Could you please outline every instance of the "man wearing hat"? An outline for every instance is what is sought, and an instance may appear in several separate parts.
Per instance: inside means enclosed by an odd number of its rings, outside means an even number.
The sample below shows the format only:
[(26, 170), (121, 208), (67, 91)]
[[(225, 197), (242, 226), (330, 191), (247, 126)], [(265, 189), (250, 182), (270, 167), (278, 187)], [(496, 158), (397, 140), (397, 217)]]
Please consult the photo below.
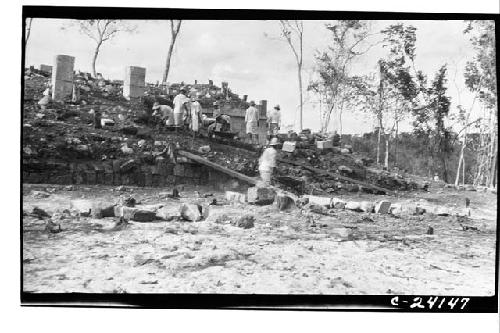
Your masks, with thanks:
[(272, 137), (277, 135), (280, 128), (281, 120), (280, 106), (276, 105), (273, 110), (269, 113), (268, 118), (268, 124), (269, 132), (268, 130), (269, 139)]
[(271, 178), (273, 170), (276, 166), (276, 160), (277, 152), (276, 147), (279, 142), (277, 138), (272, 138), (269, 144), (269, 147), (265, 149), (262, 155), (259, 160), (259, 172), (264, 186), (269, 186), (271, 183)]
[(173, 117), (173, 111), (171, 107), (167, 105), (160, 105), (159, 102), (155, 102), (152, 108), (153, 112), (154, 111), (152, 115), (154, 116), (159, 115), (162, 124), (167, 124), (165, 125), (169, 126), (173, 125), (174, 120)]
[(246, 111), (245, 117), (246, 127), (246, 132), (248, 137), (250, 141), (250, 143), (254, 144), (258, 143), (258, 139), (257, 132), (258, 127), (259, 113), (256, 107), (255, 108), (255, 103), (254, 101), (250, 101), (250, 106), (249, 107)]
[(186, 96), (186, 91), (185, 89), (181, 89), (179, 94), (175, 97), (173, 101), (174, 107), (173, 114), (174, 122), (175, 126), (182, 126), (183, 122), (183, 118), (187, 110), (185, 104), (190, 101), (189, 100)]

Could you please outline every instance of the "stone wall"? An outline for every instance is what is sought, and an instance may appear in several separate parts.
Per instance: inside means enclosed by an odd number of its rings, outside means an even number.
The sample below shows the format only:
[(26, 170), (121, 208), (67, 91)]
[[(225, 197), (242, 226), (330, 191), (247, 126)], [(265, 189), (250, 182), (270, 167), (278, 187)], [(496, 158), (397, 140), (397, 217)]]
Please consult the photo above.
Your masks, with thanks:
[(120, 161), (116, 160), (105, 162), (92, 162), (67, 163), (58, 161), (28, 162), (23, 163), (22, 172), (22, 183), (41, 184), (58, 184), (65, 185), (76, 184), (117, 186), (122, 185), (153, 187), (171, 186), (180, 184), (199, 185), (207, 185), (219, 190), (223, 190), (239, 188), (246, 188), (250, 185), (241, 183), (225, 174), (200, 164), (188, 162), (174, 164), (164, 161), (159, 161), (155, 165), (139, 164), (133, 160), (126, 160)]

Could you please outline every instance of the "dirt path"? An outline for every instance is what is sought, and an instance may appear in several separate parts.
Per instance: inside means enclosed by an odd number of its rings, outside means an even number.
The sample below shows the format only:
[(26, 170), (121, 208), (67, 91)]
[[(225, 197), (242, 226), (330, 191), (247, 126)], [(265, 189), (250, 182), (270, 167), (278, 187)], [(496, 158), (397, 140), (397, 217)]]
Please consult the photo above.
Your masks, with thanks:
[[(404, 218), (337, 210), (334, 217), (296, 211), (279, 213), (274, 206), (213, 206), (207, 221), (193, 223), (180, 221), (145, 223), (131, 222), (126, 230), (108, 231), (116, 222), (116, 218), (94, 219), (89, 217), (69, 218), (61, 221), (62, 233), (48, 234), (43, 230), (46, 223), (31, 216), (23, 217), (23, 289), (30, 292), (155, 293), (211, 293), (370, 294), (493, 295), (495, 282), (496, 196), (490, 193), (445, 191), (416, 196), (412, 194), (398, 200), (426, 200), (451, 207), (461, 207), (465, 195), (470, 196), (474, 219), (466, 223), (479, 229), (464, 231), (454, 216), (411, 216)], [(35, 198), (32, 191), (48, 187), (24, 185), (23, 208), (29, 213), (35, 205), (51, 213), (68, 208), (71, 199), (89, 198), (112, 203), (123, 193), (107, 187), (82, 187), (70, 192), (59, 187), (47, 198)], [(195, 191), (207, 194), (208, 188), (194, 187), (183, 190), (180, 201), (162, 198), (157, 189), (137, 189), (126, 193), (145, 203), (162, 203), (176, 212), (180, 203), (195, 201)], [(254, 215), (256, 219), (255, 228), (241, 229), (226, 222), (233, 216), (240, 216), (243, 212)], [(434, 235), (425, 234), (429, 226), (434, 228)], [(224, 193), (211, 192), (221, 201)], [(357, 200), (381, 197), (355, 196)], [(349, 241), (344, 237), (346, 232), (350, 232)]]

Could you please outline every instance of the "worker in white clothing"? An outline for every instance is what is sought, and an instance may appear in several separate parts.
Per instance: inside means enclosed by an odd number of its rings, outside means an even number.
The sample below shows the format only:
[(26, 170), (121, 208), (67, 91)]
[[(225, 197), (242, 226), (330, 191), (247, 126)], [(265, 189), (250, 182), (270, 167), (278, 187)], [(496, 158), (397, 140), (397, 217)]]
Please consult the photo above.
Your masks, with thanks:
[(160, 118), (162, 126), (163, 125), (172, 126), (174, 123), (173, 115), (173, 111), (171, 107), (167, 105), (161, 105), (160, 103), (156, 102), (155, 102), (152, 108), (153, 112), (152, 116), (156, 116)]
[(258, 137), (257, 132), (258, 128), (259, 112), (255, 106), (255, 102), (254, 101), (250, 101), (250, 105), (248, 109), (247, 108), (245, 116), (246, 128), (246, 133), (251, 144), (255, 144), (258, 143)]
[(259, 160), (259, 171), (263, 185), (264, 186), (269, 186), (271, 183), (271, 178), (273, 171), (276, 166), (276, 160), (277, 152), (276, 147), (279, 143), (277, 138), (272, 138), (269, 144), (269, 147), (265, 149), (262, 155)]
[(183, 119), (185, 115), (187, 112), (186, 103), (189, 102), (189, 98), (185, 96), (186, 92), (184, 89), (181, 89), (179, 94), (173, 99), (174, 109), (173, 113), (174, 115), (174, 122), (175, 126), (182, 126), (183, 124)]
[(267, 121), (268, 123), (268, 140), (269, 140), (277, 135), (280, 128), (281, 123), (281, 119), (280, 106), (276, 105), (273, 110), (269, 113)]
[(191, 114), (191, 122), (190, 126), (192, 131), (193, 131), (193, 137), (196, 137), (197, 133), (198, 133), (201, 121), (202, 109), (202, 108), (199, 102), (199, 98), (197, 97), (192, 97), (191, 100), (191, 104), (190, 108)]

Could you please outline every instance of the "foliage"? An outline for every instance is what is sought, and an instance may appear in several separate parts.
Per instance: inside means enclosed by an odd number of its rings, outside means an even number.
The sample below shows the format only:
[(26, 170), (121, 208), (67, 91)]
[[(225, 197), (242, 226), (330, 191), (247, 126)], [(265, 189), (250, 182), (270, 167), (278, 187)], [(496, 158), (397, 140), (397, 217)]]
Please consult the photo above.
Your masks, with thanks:
[(377, 43), (367, 45), (367, 39), (371, 36), (369, 27), (367, 22), (356, 20), (340, 20), (333, 24), (327, 24), (326, 27), (331, 33), (332, 44), (325, 50), (315, 55), (316, 66), (315, 71), (317, 75), (316, 79), (311, 81), (308, 90), (315, 92), (319, 97), (328, 106), (321, 116), (322, 131), (326, 131), (330, 121), (331, 114), (334, 112), (341, 112), (347, 106), (356, 106), (361, 102), (371, 95), (363, 77), (351, 74), (351, 67), (358, 57), (364, 54)]

